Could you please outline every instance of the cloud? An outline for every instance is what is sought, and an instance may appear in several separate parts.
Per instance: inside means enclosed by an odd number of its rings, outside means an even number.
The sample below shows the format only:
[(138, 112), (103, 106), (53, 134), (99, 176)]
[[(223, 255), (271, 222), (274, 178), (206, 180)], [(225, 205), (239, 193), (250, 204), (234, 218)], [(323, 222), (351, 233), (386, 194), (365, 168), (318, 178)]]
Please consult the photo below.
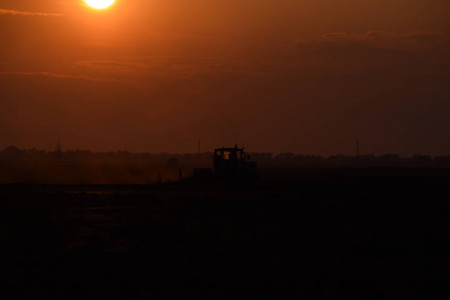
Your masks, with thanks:
[(379, 37), (387, 37), (396, 35), (395, 33), (384, 31), (367, 31), (366, 33), (358, 34), (350, 34), (346, 32), (337, 32), (325, 33), (321, 35), (322, 40), (323, 39), (335, 38), (358, 39), (365, 39)]
[(448, 54), (447, 53), (450, 49), (450, 36), (441, 33), (423, 32), (400, 33), (381, 31), (369, 31), (365, 33), (354, 34), (343, 32), (336, 32), (326, 33), (314, 39), (296, 39), (293, 48), (297, 56), (304, 62), (309, 61), (319, 63), (333, 64), (338, 63), (344, 67), (351, 65), (357, 66), (361, 66), (369, 64), (375, 65), (380, 63), (392, 65), (401, 61), (411, 64), (412, 62), (425, 61), (431, 62), (440, 60), (442, 62), (448, 61)]
[(432, 45), (446, 43), (448, 44), (450, 41), (450, 37), (447, 35), (439, 33), (425, 32), (421, 31), (423, 32), (416, 32), (404, 35), (400, 37), (403, 40), (412, 41), (416, 43), (425, 44), (430, 44)]
[(364, 33), (354, 34), (343, 32), (336, 32), (324, 33), (318, 38), (308, 40), (302, 39), (295, 39), (295, 44), (300, 46), (307, 45), (334, 44), (362, 43), (370, 45), (375, 45), (393, 48), (406, 45), (411, 46), (412, 41), (413, 42), (418, 45), (424, 46), (425, 45), (432, 45), (446, 43), (450, 42), (450, 36), (444, 34), (421, 31), (403, 34), (399, 33), (383, 31), (368, 31)]
[(403, 49), (408, 48), (413, 51), (416, 48), (441, 46), (448, 43), (450, 39), (448, 35), (437, 33), (421, 31), (403, 34), (399, 33), (382, 31), (370, 31), (360, 34), (352, 34), (344, 32), (339, 32), (325, 33), (318, 39), (308, 42), (311, 44), (322, 44), (326, 43), (331, 44), (341, 44), (356, 43), (363, 44), (385, 48), (392, 48)]
[(44, 16), (42, 17), (52, 16), (56, 17), (63, 16), (62, 14), (46, 13), (40, 12), (28, 12), (15, 10), (3, 9), (0, 8), (0, 15), (6, 15), (25, 16)]
[(148, 64), (137, 62), (124, 62), (118, 61), (96, 60), (88, 60), (84, 61), (79, 61), (73, 64), (77, 68), (84, 69), (88, 71), (95, 71), (107, 73), (127, 73), (135, 71), (144, 70), (151, 68), (152, 67)]
[(85, 75), (72, 75), (60, 74), (48, 72), (32, 72), (12, 71), (0, 71), (0, 75), (13, 75), (34, 76), (44, 76), (57, 78), (70, 79), (79, 79), (91, 81), (102, 82), (114, 82), (117, 80), (115, 79), (99, 78), (87, 76)]
[(144, 56), (128, 57), (123, 60), (84, 60), (72, 63), (75, 73), (80, 73), (95, 77), (114, 77), (122, 82), (145, 83), (157, 78), (174, 79), (213, 76), (246, 76), (250, 77), (285, 76), (302, 76), (308, 72), (329, 72), (333, 74), (364, 72), (379, 69), (399, 69), (409, 71), (414, 68), (418, 70), (425, 66), (432, 66), (441, 65), (449, 60), (446, 51), (450, 37), (444, 34), (428, 32), (413, 32), (401, 33), (374, 30), (361, 33), (331, 32), (322, 34), (308, 40), (299, 39), (289, 45), (263, 57), (243, 58), (216, 56)]
[(322, 34), (321, 38), (334, 38), (338, 37), (339, 38), (346, 37), (349, 35), (345, 32), (331, 32), (333, 33), (328, 33)]
[(93, 60), (79, 61), (74, 63), (75, 69), (85, 72), (91, 72), (101, 74), (112, 74), (128, 76), (140, 75), (161, 77), (162, 76), (180, 77), (184, 78), (204, 74), (246, 74), (259, 75), (261, 67), (259, 63), (245, 61), (233, 60), (222, 57), (199, 57), (163, 56), (159, 57), (155, 56), (149, 56), (145, 57), (138, 57), (139, 61), (132, 62), (128, 61), (111, 61)]

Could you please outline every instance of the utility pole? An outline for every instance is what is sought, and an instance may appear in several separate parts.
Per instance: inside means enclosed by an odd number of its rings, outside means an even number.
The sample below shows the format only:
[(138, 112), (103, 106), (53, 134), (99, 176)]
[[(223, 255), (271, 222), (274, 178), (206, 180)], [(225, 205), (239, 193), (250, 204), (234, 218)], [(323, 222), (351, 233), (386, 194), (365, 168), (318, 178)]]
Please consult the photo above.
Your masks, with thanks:
[(359, 158), (360, 156), (360, 147), (359, 138), (357, 138), (356, 145), (356, 157)]
[(201, 141), (202, 140), (198, 139), (198, 161), (200, 164), (201, 160)]
[(62, 150), (61, 143), (60, 139), (58, 139), (56, 149), (56, 155), (59, 159), (62, 155)]

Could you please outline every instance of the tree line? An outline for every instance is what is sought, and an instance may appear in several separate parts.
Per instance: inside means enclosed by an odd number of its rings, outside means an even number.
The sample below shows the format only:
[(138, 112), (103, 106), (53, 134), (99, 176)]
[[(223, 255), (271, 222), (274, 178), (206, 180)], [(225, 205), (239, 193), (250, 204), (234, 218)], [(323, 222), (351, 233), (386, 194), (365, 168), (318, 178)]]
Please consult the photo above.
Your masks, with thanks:
[[(122, 162), (152, 164), (165, 164), (170, 160), (176, 159), (180, 165), (199, 166), (206, 166), (212, 163), (213, 152), (207, 152), (194, 154), (190, 153), (181, 154), (179, 153), (134, 153), (127, 151), (94, 152), (89, 150), (83, 150), (49, 151), (34, 149), (20, 149), (14, 146), (9, 146), (0, 151), (0, 160), (7, 161), (57, 161), (80, 162), (99, 162), (103, 163), (112, 162)], [(315, 168), (326, 167), (429, 167), (450, 168), (450, 155), (445, 156), (415, 155), (408, 157), (402, 157), (397, 154), (385, 154), (378, 156), (370, 154), (359, 156), (337, 155), (326, 157), (315, 155), (301, 155), (289, 152), (276, 154), (270, 153), (249, 153), (251, 160), (257, 162), (262, 166), (307, 167)]]

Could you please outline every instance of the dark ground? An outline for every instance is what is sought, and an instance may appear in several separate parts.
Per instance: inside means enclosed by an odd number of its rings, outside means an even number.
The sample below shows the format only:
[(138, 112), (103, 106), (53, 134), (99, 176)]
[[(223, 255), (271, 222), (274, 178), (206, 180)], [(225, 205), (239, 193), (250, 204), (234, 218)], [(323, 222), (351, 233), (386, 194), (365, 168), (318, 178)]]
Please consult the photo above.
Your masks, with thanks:
[(46, 299), (55, 294), (65, 299), (117, 297), (123, 299), (141, 299), (170, 296), (185, 297), (193, 294), (220, 297), (227, 295), (267, 296), (294, 295), (311, 298), (322, 296), (425, 299), (440, 298), (449, 285), (447, 268), (450, 254), (449, 215), (450, 169), (340, 169), (318, 170), (278, 169), (264, 169), (260, 182), (254, 184), (186, 182), (158, 185), (121, 186), (0, 185), (1, 209), (1, 245), (3, 249), (3, 284), (15, 294), (7, 299)]

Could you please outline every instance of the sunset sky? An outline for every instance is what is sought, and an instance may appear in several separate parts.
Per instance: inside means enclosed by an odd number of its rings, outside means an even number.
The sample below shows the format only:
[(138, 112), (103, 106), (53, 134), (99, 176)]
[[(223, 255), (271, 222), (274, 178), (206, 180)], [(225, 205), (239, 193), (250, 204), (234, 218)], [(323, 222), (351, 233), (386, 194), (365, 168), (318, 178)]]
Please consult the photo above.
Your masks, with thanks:
[(22, 148), (54, 149), (59, 137), (64, 149), (89, 149), (94, 151), (127, 150), (134, 152), (197, 152), (197, 139), (202, 140), (202, 150), (211, 151), (216, 147), (244, 144), (252, 152), (290, 152), (321, 155), (354, 154), (356, 138), (360, 138), (362, 154), (398, 153), (402, 155), (424, 154), (437, 155), (450, 154), (450, 0), (444, 0), (202, 0), (118, 0), (109, 8), (102, 10), (91, 9), (83, 0), (0, 0), (0, 149), (12, 144)]

